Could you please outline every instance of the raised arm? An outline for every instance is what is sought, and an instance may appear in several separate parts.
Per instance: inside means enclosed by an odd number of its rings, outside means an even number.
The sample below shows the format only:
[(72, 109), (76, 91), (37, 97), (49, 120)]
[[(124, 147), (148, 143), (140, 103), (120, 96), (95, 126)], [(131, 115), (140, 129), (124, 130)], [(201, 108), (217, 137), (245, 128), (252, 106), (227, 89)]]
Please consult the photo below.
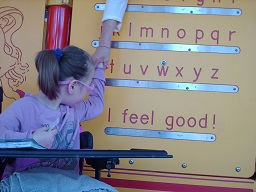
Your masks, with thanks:
[(103, 63), (105, 68), (107, 68), (110, 54), (110, 50), (113, 33), (115, 31), (119, 31), (121, 27), (124, 14), (125, 11), (127, 6), (128, 0), (107, 0), (106, 3), (104, 14), (102, 20), (102, 29), (101, 36), (99, 42), (99, 47), (98, 47), (93, 55), (94, 64), (97, 65), (100, 63)]

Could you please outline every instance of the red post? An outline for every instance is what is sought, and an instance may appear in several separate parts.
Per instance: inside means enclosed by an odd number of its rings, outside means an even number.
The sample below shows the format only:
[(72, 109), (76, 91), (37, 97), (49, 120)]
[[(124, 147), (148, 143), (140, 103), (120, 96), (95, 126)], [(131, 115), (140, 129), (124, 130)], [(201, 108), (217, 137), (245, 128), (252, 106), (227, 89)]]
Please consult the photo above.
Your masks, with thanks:
[(64, 48), (65, 46), (69, 45), (70, 37), (71, 15), (72, 17), (72, 7), (71, 7), (67, 5), (50, 5), (48, 8), (48, 18), (47, 23), (45, 48), (48, 49)]

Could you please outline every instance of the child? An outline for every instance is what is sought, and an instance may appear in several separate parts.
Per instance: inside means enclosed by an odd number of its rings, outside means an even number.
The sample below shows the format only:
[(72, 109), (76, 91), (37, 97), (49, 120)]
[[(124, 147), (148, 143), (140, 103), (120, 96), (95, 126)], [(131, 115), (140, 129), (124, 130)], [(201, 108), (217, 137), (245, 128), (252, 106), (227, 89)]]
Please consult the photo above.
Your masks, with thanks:
[[(35, 59), (36, 68), (39, 74), (38, 78), (39, 92), (36, 94), (26, 93), (25, 97), (16, 101), (0, 115), (0, 139), (21, 138), (32, 138), (41, 145), (50, 149), (80, 149), (80, 122), (92, 119), (100, 115), (104, 109), (104, 96), (105, 84), (104, 67), (102, 63), (94, 67), (91, 56), (80, 48), (73, 46), (67, 46), (62, 50), (58, 49), (54, 50), (44, 50), (39, 52)], [(34, 158), (30, 159), (26, 158), (17, 158), (13, 163), (7, 164), (1, 184), (1, 191), (58, 191), (64, 192), (77, 191), (117, 191), (108, 185), (84, 175), (79, 176), (79, 159), (73, 158)], [(83, 101), (88, 92), (88, 101)]]

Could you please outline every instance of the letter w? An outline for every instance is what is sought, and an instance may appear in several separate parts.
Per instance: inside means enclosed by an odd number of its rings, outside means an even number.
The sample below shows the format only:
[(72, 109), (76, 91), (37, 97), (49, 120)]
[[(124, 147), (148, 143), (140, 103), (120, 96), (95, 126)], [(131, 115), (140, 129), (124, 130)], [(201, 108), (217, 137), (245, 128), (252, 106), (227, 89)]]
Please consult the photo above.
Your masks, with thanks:
[(161, 68), (158, 66), (157, 65), (158, 71), (159, 76), (162, 76), (162, 73), (165, 77), (166, 76), (169, 68), (167, 65), (166, 69), (164, 66), (161, 66)]

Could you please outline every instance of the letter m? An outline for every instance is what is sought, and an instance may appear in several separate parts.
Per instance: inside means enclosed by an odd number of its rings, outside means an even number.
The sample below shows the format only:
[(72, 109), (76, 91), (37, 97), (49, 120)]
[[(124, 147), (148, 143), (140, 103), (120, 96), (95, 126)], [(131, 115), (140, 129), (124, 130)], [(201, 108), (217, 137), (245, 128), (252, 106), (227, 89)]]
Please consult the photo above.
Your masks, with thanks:
[(146, 36), (147, 38), (150, 31), (151, 33), (151, 37), (153, 37), (154, 30), (152, 29), (154, 28), (148, 27), (150, 28), (145, 27), (141, 27), (140, 33), (140, 37), (142, 37), (143, 33), (143, 31), (146, 31)]

